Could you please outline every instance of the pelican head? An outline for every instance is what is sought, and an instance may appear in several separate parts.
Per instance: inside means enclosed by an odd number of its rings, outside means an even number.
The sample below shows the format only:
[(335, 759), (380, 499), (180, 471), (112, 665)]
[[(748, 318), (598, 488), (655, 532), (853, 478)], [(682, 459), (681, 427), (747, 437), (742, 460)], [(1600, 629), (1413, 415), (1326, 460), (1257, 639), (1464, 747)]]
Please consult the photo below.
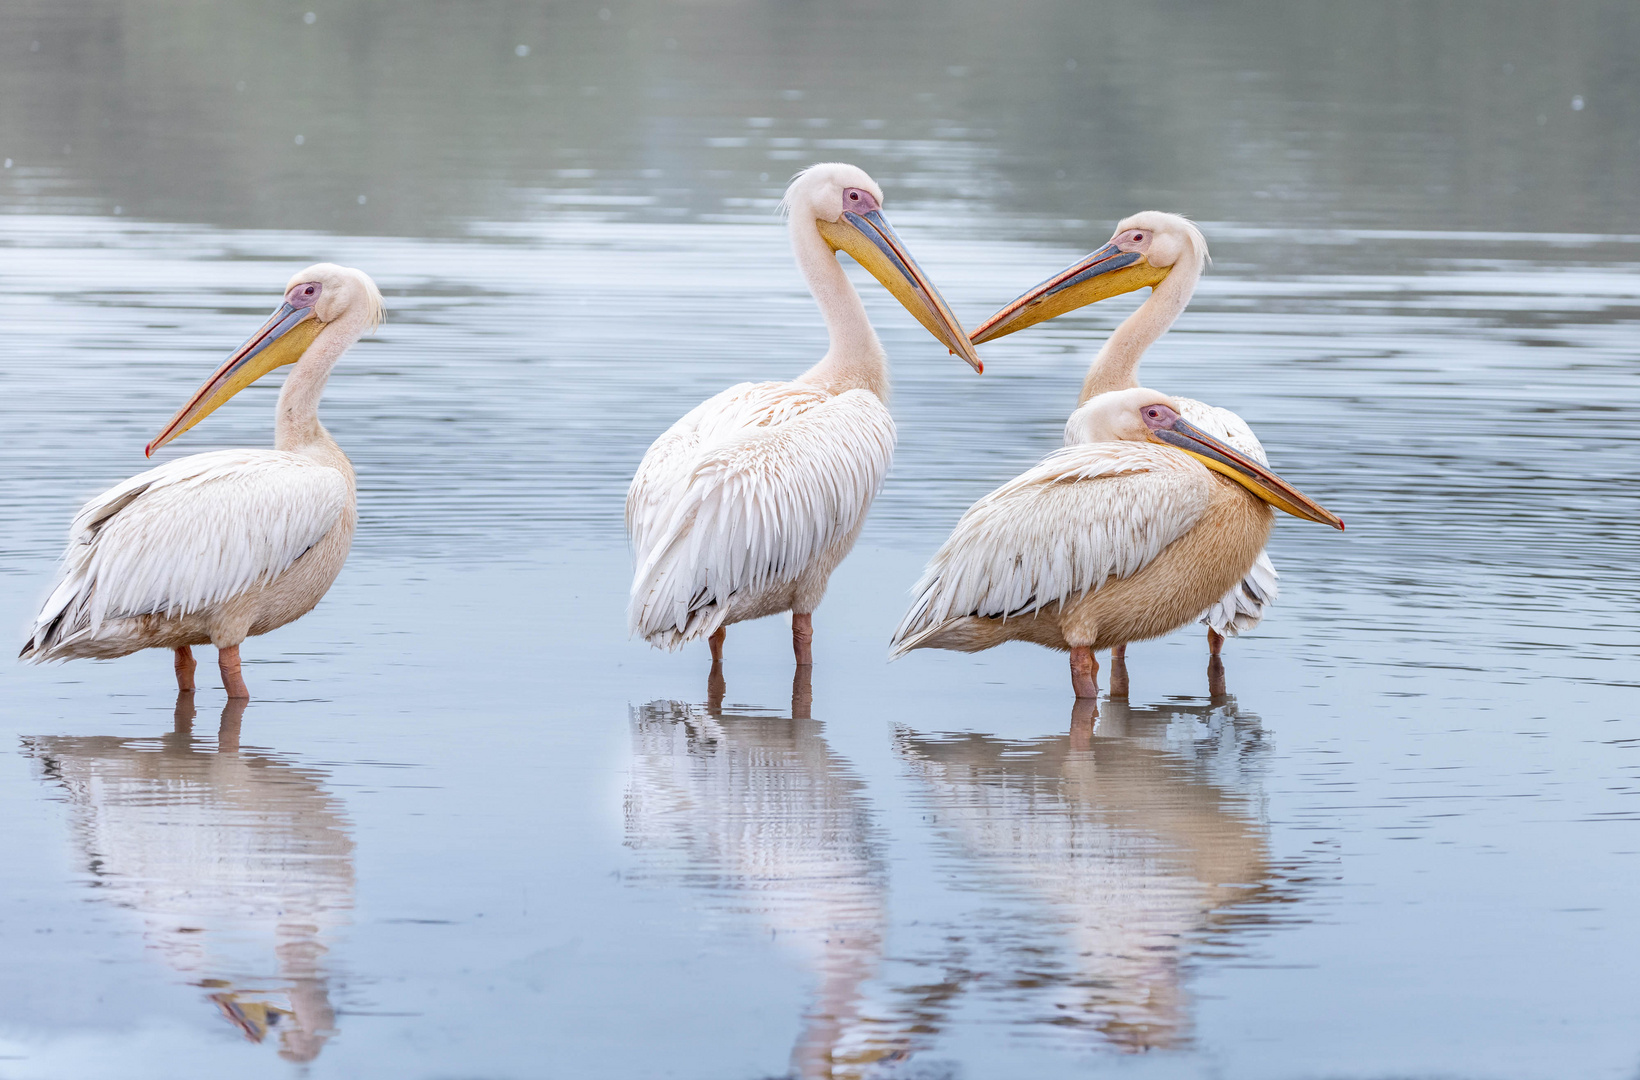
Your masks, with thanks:
[(1157, 211), (1145, 211), (1124, 219), (1106, 244), (1021, 295), (983, 322), (970, 337), (975, 345), (1021, 330), (1091, 303), (1149, 286), (1157, 286), (1178, 266), (1189, 266), (1198, 272), (1209, 258), (1205, 238), (1194, 223), (1179, 215)]
[(1157, 443), (1178, 449), (1244, 487), (1264, 501), (1296, 517), (1344, 529), (1343, 521), (1297, 490), (1266, 467), (1182, 418), (1180, 404), (1162, 393), (1144, 387), (1099, 394), (1078, 408), (1066, 423), (1065, 445), (1119, 441)]
[(782, 202), (795, 228), (803, 220), (812, 220), (821, 236), (833, 251), (846, 251), (881, 283), (938, 340), (980, 372), (983, 364), (946, 302), (911, 256), (882, 213), (882, 190), (870, 176), (856, 166), (840, 163), (819, 163), (795, 175)]
[(325, 329), (335, 326), (343, 333), (342, 348), (382, 321), (384, 309), (381, 294), (369, 276), (358, 270), (326, 262), (308, 267), (291, 278), (281, 304), (258, 331), (242, 344), (195, 393), (145, 449), (148, 456), (192, 427), (240, 391), (275, 368), (298, 362)]

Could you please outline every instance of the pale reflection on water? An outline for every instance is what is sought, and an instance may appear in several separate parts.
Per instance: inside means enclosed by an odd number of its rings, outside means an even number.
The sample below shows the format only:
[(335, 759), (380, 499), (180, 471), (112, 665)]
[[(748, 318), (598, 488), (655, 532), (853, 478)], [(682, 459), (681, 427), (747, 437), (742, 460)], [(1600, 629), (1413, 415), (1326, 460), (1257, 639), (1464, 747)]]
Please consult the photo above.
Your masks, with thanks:
[(970, 888), (1018, 892), (1037, 906), (1033, 917), (1064, 936), (1062, 945), (1026, 938), (1005, 955), (1018, 969), (988, 972), (980, 981), (1012, 989), (1032, 1022), (1090, 1030), (1115, 1049), (1128, 1052), (1185, 1046), (1191, 1040), (1190, 964), (1209, 950), (1221, 960), (1237, 953), (1236, 928), (1270, 923), (1265, 906), (1295, 899), (1287, 868), (1277, 868), (1270, 851), (1261, 785), (1263, 737), (1257, 717), (1239, 710), (1232, 696), (1209, 702), (1130, 707), (1126, 701), (1106, 700), (1100, 717), (1091, 701), (1074, 706), (1067, 735), (1018, 741), (979, 733), (927, 734), (903, 727), (896, 736), (897, 751), (924, 788), (916, 800), (930, 812), (956, 872)]
[(626, 798), (626, 844), (644, 858), (637, 880), (677, 881), (703, 893), (719, 917), (739, 914), (756, 920), (811, 969), (816, 984), (792, 1056), (793, 1073), (806, 1079), (860, 1077), (868, 1067), (905, 1056), (909, 1034), (870, 1006), (865, 989), (876, 974), (887, 934), (887, 871), (860, 780), (827, 744), (821, 723), (811, 718), (810, 668), (796, 669), (789, 714), (723, 706), (724, 680), (720, 665), (713, 665), (705, 706), (675, 701), (655, 702), (632, 709), (633, 758)]
[(792, 1056), (793, 1076), (854, 1078), (931, 1051), (966, 998), (1010, 1002), (1005, 1011), (1022, 1030), (1044, 1025), (1066, 1039), (1086, 1030), (1090, 1043), (1129, 1053), (1188, 1047), (1192, 1041), (1191, 969), (1205, 957), (1226, 961), (1245, 953), (1243, 934), (1304, 919), (1278, 910), (1301, 899), (1306, 870), (1271, 854), (1262, 785), (1267, 749), (1258, 717), (1239, 709), (1233, 696), (1135, 707), (1120, 699), (1074, 706), (1066, 734), (1021, 740), (976, 733), (925, 733), (901, 726), (894, 749), (918, 785), (910, 803), (926, 812), (954, 887), (1010, 899), (1008, 916), (942, 925), (952, 951), (899, 959), (901, 974), (885, 979), (882, 960), (893, 945), (884, 843), (863, 786), (813, 718), (808, 672), (799, 669), (789, 713), (725, 704), (722, 668), (713, 666), (706, 703), (656, 702), (632, 709), (633, 757), (626, 797), (626, 843), (643, 857), (630, 881), (640, 886), (683, 885), (716, 921), (760, 923), (810, 970), (814, 985)]
[[(291, 271), (322, 258), (364, 267), (385, 289), (390, 322), (338, 366), (322, 414), (359, 469), (361, 525), (353, 556), (324, 605), (246, 653), (266, 694), (246, 716), (243, 743), (173, 731), (167, 658), (0, 670), (0, 734), (25, 752), (0, 756), (0, 956), (0, 1069), (9, 1077), (260, 1076), (344, 1076), (948, 1076), (1633, 1076), (1640, 1011), (1632, 905), (1640, 781), (1637, 674), (1640, 255), (1640, 9), (1627, 0), (1473, 5), (1260, 5), (711, 3), (351, 3), (305, 6), (23, 0), (0, 13), (0, 519), (0, 625), (19, 633), (47, 588), (66, 524), (82, 499), (143, 468), (142, 444), (267, 311)], [(1236, 409), (1256, 427), (1278, 469), (1350, 521), (1347, 535), (1278, 523), (1272, 545), (1284, 592), (1270, 620), (1226, 650), (1228, 699), (1200, 699), (1203, 644), (1193, 633), (1131, 650), (1132, 705), (1067, 718), (1063, 658), (1033, 649), (882, 659), (907, 587), (966, 505), (1055, 446), (1090, 355), (1138, 297), (1104, 303), (987, 348), (982, 379), (962, 370), (869, 278), (863, 296), (891, 358), (900, 441), (894, 471), (819, 614), (814, 700), (789, 688), (790, 649), (776, 620), (731, 634), (732, 687), (709, 683), (700, 650), (664, 656), (626, 638), (622, 493), (649, 440), (694, 404), (735, 381), (794, 376), (824, 351), (824, 330), (795, 270), (773, 204), (793, 169), (839, 157), (871, 171), (905, 240), (969, 326), (1148, 206), (1196, 216), (1215, 256), (1193, 305), (1145, 363), (1147, 384)], [(269, 442), (270, 378), (166, 453)]]
[(157, 738), (26, 736), (22, 746), (70, 808), (73, 836), (96, 901), (127, 911), (140, 925), (144, 943), (155, 958), (193, 985), (252, 1043), (273, 1039), (281, 1059), (311, 1062), (338, 1030), (330, 994), (329, 946), (354, 904), (353, 842), (342, 802), (326, 788), (327, 774), (278, 753), (240, 745), (245, 701), (225, 705), (215, 742), (196, 735), (194, 693), (178, 693), (173, 731)]

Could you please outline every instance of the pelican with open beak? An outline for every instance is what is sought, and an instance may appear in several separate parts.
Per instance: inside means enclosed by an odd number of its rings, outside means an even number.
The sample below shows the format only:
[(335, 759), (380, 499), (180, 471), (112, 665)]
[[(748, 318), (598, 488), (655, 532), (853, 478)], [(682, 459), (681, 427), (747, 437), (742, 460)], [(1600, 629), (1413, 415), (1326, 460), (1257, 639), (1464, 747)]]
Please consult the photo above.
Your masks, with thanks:
[(1249, 570), (1269, 538), (1275, 509), (1342, 530), (1344, 522), (1252, 457), (1180, 416), (1181, 402), (1153, 390), (1136, 388), (1098, 395), (1079, 408), (1067, 422), (1064, 448), (972, 505), (930, 562), (890, 646), (893, 657), (924, 647), (976, 652), (1010, 640), (1024, 640), (1070, 652), (1073, 688), (1079, 698), (1097, 696), (1095, 650), (1160, 636), (1189, 623)]
[(317, 419), (318, 405), (333, 365), (354, 342), (382, 319), (382, 297), (370, 278), (358, 270), (321, 263), (295, 275), (273, 315), (203, 384), (145, 449), (150, 455), (197, 424), (247, 386), (281, 365), (295, 365), (282, 388), (276, 413), (275, 449), (220, 450), (179, 458), (135, 476), (86, 503), (72, 525), (60, 582), (38, 615), (22, 657), (34, 661), (119, 657), (144, 648), (171, 648), (179, 691), (194, 690), (193, 645), (216, 645), (223, 684), (230, 698), (248, 698), (239, 655), (240, 643), (301, 617), (323, 598), (347, 558), (355, 525), (355, 483), (352, 465)]
[(790, 611), (795, 663), (811, 664), (812, 617), (834, 569), (849, 552), (892, 460), (896, 429), (885, 403), (889, 388), (887, 358), (857, 293), (835, 256), (845, 251), (878, 280), (945, 348), (982, 372), (981, 360), (940, 294), (883, 215), (880, 186), (854, 165), (815, 164), (794, 178), (784, 200), (792, 249), (829, 330), (830, 348), (820, 362), (794, 381), (737, 384), (693, 409), (654, 442), (631, 480), (625, 518), (637, 560), (629, 607), (630, 629), (654, 645), (669, 648), (706, 636), (714, 661), (720, 659), (727, 624)]

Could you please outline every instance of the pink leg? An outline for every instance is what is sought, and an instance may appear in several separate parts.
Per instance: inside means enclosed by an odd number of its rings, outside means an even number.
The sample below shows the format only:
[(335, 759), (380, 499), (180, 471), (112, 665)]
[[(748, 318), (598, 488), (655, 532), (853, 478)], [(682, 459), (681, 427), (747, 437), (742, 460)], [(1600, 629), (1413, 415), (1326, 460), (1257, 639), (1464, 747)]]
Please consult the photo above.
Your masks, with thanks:
[(1208, 631), (1208, 638), (1211, 656), (1216, 657), (1220, 655), (1225, 640), (1224, 636), (1218, 633), (1210, 627)]
[(1111, 651), (1111, 668), (1110, 693), (1113, 698), (1126, 698), (1129, 693), (1129, 682), (1127, 669), (1125, 663), (1125, 643), (1115, 646)]
[(793, 646), (796, 664), (800, 666), (812, 666), (812, 651), (811, 646), (813, 637), (812, 614), (794, 612), (792, 618), (792, 632)]
[(177, 681), (177, 687), (180, 692), (191, 692), (196, 689), (195, 678), (196, 662), (188, 645), (174, 649), (174, 668)]
[(1077, 698), (1096, 699), (1098, 694), (1097, 681), (1098, 665), (1091, 648), (1087, 646), (1073, 646), (1070, 652), (1071, 677), (1074, 691)]
[(724, 643), (726, 638), (726, 627), (721, 627), (710, 635), (708, 641), (712, 662), (717, 663), (722, 660)]
[(240, 649), (238, 645), (219, 648), (219, 667), (225, 690), (230, 699), (249, 699), (249, 693), (241, 673)]

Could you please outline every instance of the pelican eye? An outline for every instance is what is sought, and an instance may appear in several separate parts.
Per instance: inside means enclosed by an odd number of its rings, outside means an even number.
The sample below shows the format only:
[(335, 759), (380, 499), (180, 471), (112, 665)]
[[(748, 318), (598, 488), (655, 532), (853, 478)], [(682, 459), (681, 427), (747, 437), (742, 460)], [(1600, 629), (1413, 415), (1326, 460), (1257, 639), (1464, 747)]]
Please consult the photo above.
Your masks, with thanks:
[(295, 285), (286, 293), (286, 302), (297, 308), (308, 308), (313, 306), (322, 293), (323, 285), (319, 282), (308, 282)]

